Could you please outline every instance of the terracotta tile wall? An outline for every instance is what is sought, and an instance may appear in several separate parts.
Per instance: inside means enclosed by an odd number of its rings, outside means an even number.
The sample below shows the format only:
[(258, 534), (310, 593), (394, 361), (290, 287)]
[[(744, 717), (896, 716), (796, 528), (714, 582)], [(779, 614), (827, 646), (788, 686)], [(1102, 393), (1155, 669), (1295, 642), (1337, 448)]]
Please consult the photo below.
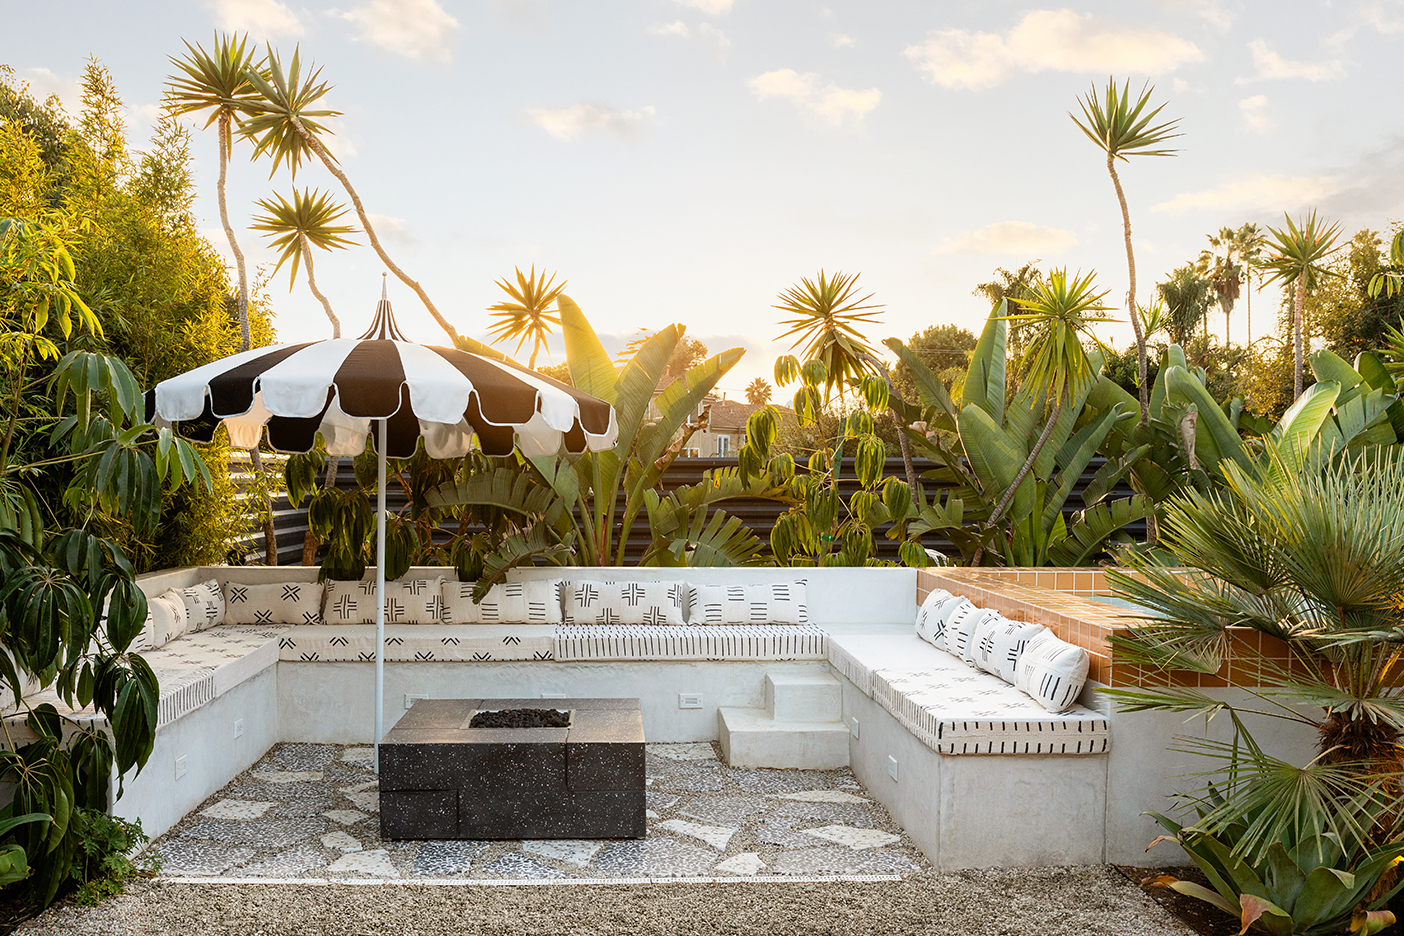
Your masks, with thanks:
[(1092, 600), (1087, 595), (1111, 595), (1103, 569), (990, 569), (944, 568), (921, 570), (918, 576), (918, 604), (935, 588), (965, 596), (980, 607), (995, 609), (1010, 619), (1034, 622), (1048, 627), (1061, 639), (1087, 649), (1091, 657), (1089, 677), (1110, 686), (1174, 686), (1208, 688), (1231, 685), (1258, 686), (1264, 660), (1272, 660), (1283, 666), (1294, 666), (1284, 642), (1249, 628), (1235, 629), (1232, 653), (1218, 673), (1211, 675), (1183, 671), (1151, 672), (1115, 660), (1108, 638), (1126, 629), (1128, 612), (1115, 606)]

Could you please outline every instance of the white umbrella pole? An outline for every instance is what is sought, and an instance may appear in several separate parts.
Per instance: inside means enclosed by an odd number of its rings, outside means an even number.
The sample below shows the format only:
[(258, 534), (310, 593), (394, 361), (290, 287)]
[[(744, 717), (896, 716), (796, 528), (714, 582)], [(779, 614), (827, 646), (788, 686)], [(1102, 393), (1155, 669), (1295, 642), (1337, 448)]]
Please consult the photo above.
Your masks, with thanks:
[(376, 541), (376, 629), (374, 763), (375, 772), (379, 774), (379, 747), (383, 732), (383, 717), (384, 623), (385, 545), (386, 501), (386, 470), (387, 418), (379, 421), (379, 438), (377, 448), (377, 518)]

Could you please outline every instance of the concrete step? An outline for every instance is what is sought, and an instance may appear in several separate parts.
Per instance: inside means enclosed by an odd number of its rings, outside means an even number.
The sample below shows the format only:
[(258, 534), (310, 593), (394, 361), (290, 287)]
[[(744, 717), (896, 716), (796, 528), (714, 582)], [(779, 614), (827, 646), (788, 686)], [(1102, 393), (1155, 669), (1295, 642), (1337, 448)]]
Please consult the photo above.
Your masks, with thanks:
[(837, 722), (842, 720), (842, 695), (839, 681), (828, 674), (809, 675), (805, 674), (767, 674), (765, 678), (765, 711), (776, 721)]
[(810, 721), (776, 720), (766, 709), (718, 707), (720, 741), (725, 761), (731, 766), (775, 768), (836, 769), (849, 764), (849, 729), (840, 721)]

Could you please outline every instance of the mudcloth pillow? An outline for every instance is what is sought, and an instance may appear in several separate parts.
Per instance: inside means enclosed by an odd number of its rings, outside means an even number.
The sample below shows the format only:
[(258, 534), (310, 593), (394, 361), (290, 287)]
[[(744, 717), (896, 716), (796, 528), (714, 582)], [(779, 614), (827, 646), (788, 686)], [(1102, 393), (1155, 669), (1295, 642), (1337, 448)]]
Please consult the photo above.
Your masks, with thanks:
[(179, 593), (186, 610), (186, 631), (197, 632), (222, 623), (225, 612), (225, 600), (217, 580), (211, 579), (197, 585), (182, 589)]
[(695, 625), (780, 624), (801, 625), (809, 623), (806, 601), (806, 582), (801, 581), (792, 583), (745, 585), (690, 585), (688, 623)]
[(476, 582), (445, 581), (443, 585), (444, 605), (444, 622), (452, 624), (504, 623), (543, 624), (557, 624), (562, 622), (560, 598), (561, 582), (554, 580), (501, 583), (491, 587), (480, 604), (475, 604), (472, 597)]
[(945, 635), (946, 649), (950, 654), (959, 658), (972, 667), (976, 665), (973, 655), (976, 629), (990, 618), (998, 618), (998, 612), (977, 607), (972, 603), (959, 606), (948, 620)]
[(1029, 641), (1017, 663), (1015, 685), (1051, 712), (1062, 712), (1074, 705), (1086, 681), (1090, 660), (1086, 650), (1060, 640), (1050, 631), (1046, 629)]
[(949, 642), (951, 637), (950, 626), (957, 613), (968, 606), (974, 608), (973, 603), (963, 596), (954, 596), (942, 604), (933, 614), (932, 633), (931, 641), (933, 645), (954, 655), (959, 656), (951, 647)]
[(171, 589), (154, 598), (148, 598), (148, 614), (143, 630), (143, 635), (149, 631), (150, 649), (155, 649), (183, 635), (187, 629), (187, 613), (183, 599), (179, 592)]
[(650, 581), (621, 582), (589, 580), (574, 580), (565, 582), (565, 598), (563, 612), (563, 624), (683, 625), (683, 597), (686, 586), (682, 582)]
[[(442, 578), (385, 581), (385, 612), (384, 619), (386, 624), (437, 624), (442, 622), (443, 615)], [(325, 583), (325, 606), (322, 616), (327, 624), (372, 624), (376, 623), (375, 594), (376, 584), (373, 578), (359, 581), (329, 581)]]
[(256, 585), (228, 582), (225, 587), (225, 614), (224, 623), (250, 625), (274, 624), (281, 625), (313, 625), (322, 623), (321, 608), (324, 589), (322, 583), (310, 582), (280, 583)]
[(934, 643), (938, 627), (943, 630), (944, 623), (939, 617), (938, 612), (940, 607), (952, 597), (949, 591), (942, 589), (935, 589), (930, 592), (923, 601), (917, 612), (915, 624), (917, 634), (925, 640)]
[(1010, 620), (1002, 616), (976, 630), (975, 664), (982, 670), (998, 676), (1011, 685), (1015, 684), (1017, 663), (1030, 640), (1044, 630), (1042, 625)]

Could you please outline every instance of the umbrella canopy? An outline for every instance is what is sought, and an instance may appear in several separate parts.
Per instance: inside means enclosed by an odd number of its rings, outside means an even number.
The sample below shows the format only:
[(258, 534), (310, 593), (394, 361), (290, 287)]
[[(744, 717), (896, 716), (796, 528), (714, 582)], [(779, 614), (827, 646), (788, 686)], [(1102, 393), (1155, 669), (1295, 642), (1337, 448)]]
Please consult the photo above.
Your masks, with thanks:
[(529, 457), (567, 451), (602, 450), (614, 445), (618, 431), (612, 406), (573, 388), (508, 361), (498, 361), (453, 348), (417, 344), (406, 339), (396, 327), (388, 298), (381, 298), (371, 327), (362, 337), (263, 347), (232, 355), (162, 382), (147, 394), (147, 418), (176, 424), (182, 436), (208, 443), (222, 423), (234, 448), (257, 448), (266, 425), (269, 445), (282, 452), (310, 452), (320, 431), (329, 455), (360, 455), (370, 434), (380, 452), (378, 420), (386, 420), (384, 454), (397, 459), (411, 457), (421, 436), (431, 458), (463, 457), (475, 445), (490, 455), (507, 455), (516, 447)]
[(236, 354), (162, 382), (146, 395), (147, 420), (175, 425), (181, 434), (196, 441), (211, 442), (219, 425), (224, 424), (233, 447), (255, 449), (267, 427), (269, 445), (282, 452), (311, 452), (319, 432), (329, 455), (359, 456), (372, 436), (378, 457), (377, 514), (375, 713), (376, 770), (383, 723), (385, 501), (387, 457), (411, 458), (421, 437), (431, 458), (461, 457), (477, 446), (490, 455), (507, 455), (516, 447), (526, 456), (608, 449), (617, 441), (618, 429), (613, 406), (511, 362), (494, 360), (460, 350), (412, 343), (397, 329), (384, 286), (371, 328), (359, 338), (270, 346)]

